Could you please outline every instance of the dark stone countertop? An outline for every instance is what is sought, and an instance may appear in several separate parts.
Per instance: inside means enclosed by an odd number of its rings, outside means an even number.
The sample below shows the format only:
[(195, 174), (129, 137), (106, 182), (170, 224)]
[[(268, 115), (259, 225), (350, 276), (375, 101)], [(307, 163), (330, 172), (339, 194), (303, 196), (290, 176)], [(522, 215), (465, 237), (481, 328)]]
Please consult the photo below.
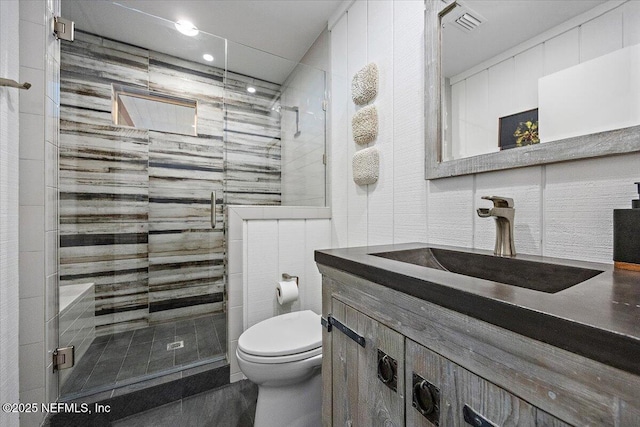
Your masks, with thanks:
[(321, 250), (315, 251), (315, 261), (319, 264), (331, 267), (447, 308), (637, 375), (640, 375), (640, 273), (614, 269), (612, 265), (519, 254), (515, 259), (573, 266), (604, 271), (594, 277), (557, 293), (547, 293), (471, 277), (371, 255), (375, 253), (430, 247), (493, 256), (491, 251), (418, 243)]

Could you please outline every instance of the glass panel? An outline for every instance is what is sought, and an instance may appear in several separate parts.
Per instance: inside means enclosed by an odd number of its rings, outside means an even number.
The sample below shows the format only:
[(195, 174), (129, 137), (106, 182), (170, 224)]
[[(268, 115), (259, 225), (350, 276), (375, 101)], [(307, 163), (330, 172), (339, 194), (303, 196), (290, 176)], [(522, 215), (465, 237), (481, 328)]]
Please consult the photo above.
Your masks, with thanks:
[[(60, 396), (64, 400), (114, 388), (225, 358), (227, 349), (225, 207), (227, 203), (270, 205), (325, 205), (325, 111), (325, 72), (200, 32), (195, 38), (178, 35), (173, 23), (111, 2), (63, 1), (63, 14), (76, 22), (76, 41), (61, 46), (60, 213), (60, 346), (76, 346), (76, 367), (60, 372)], [(183, 98), (197, 104), (197, 130), (173, 127), (167, 111), (157, 110), (135, 115), (133, 103), (150, 98), (182, 104)], [(116, 126), (111, 118), (114, 99), (118, 112)], [(180, 47), (166, 41), (178, 37), (181, 41)], [(103, 17), (92, 22), (86, 22), (86, 16)], [(189, 117), (188, 126), (196, 125)]]
[[(60, 346), (75, 345), (76, 367), (60, 371), (60, 395), (63, 400), (129, 384), (189, 367), (225, 358), (226, 349), (225, 276), (223, 132), (222, 128), (226, 40), (202, 33), (195, 38), (183, 37), (182, 49), (169, 51), (153, 40), (179, 36), (172, 23), (108, 2), (75, 2), (63, 13), (76, 21), (76, 41), (61, 44), (60, 225)], [(119, 93), (120, 106), (130, 106), (129, 101), (163, 98), (157, 105), (184, 105), (183, 98), (189, 100), (191, 116), (180, 130), (166, 112), (157, 108), (136, 116), (133, 109), (127, 109), (135, 127), (112, 125), (112, 89)], [(121, 17), (116, 33), (110, 32), (113, 25), (88, 24), (83, 16), (107, 17), (116, 14)], [(212, 64), (201, 58), (206, 51), (216, 56)], [(197, 102), (197, 134), (193, 127)], [(145, 36), (138, 30), (146, 27)], [(89, 25), (92, 32), (83, 31)]]
[(226, 108), (225, 121), (225, 137), (227, 173), (227, 202), (231, 204), (257, 205), (325, 206), (325, 128), (326, 124), (324, 107), (325, 93), (325, 71), (309, 66), (297, 63), (236, 43), (228, 41), (228, 68), (225, 89)]
[(325, 206), (325, 167), (324, 163), (325, 147), (325, 113), (324, 109), (325, 89), (325, 72), (302, 64), (297, 64), (283, 85), (281, 98), (275, 106), (275, 111), (280, 113), (281, 120), (282, 166), (282, 205), (315, 206)]

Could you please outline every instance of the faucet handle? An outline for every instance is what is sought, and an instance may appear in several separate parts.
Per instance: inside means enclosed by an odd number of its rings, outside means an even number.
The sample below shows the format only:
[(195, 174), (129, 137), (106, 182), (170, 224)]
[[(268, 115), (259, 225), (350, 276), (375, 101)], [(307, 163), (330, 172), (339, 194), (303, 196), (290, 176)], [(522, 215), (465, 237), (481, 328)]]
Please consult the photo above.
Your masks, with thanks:
[(494, 203), (494, 207), (498, 207), (513, 208), (514, 206), (514, 202), (512, 198), (497, 196), (482, 196), (481, 198), (486, 200), (490, 200)]

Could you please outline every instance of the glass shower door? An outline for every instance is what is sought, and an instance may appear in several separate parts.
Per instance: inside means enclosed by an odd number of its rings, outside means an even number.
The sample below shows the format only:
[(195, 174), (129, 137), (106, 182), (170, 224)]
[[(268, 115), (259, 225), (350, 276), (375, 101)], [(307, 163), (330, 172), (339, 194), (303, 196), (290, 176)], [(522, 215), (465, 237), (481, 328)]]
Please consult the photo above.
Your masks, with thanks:
[[(59, 371), (60, 395), (65, 400), (111, 389), (224, 358), (226, 351), (224, 200), (223, 106), (226, 40), (203, 34), (188, 40), (178, 52), (160, 52), (149, 46), (133, 45), (129, 34), (97, 34), (81, 31), (86, 24), (76, 18), (76, 41), (61, 44), (60, 229), (59, 346), (75, 346), (76, 367)], [(174, 24), (109, 2), (92, 2), (85, 7), (126, 9), (122, 17), (134, 36), (139, 27), (153, 28), (154, 38), (175, 37)], [(195, 105), (197, 119), (189, 128), (174, 123), (184, 111), (183, 105)], [(202, 51), (211, 52), (216, 59), (212, 65), (202, 59)], [(124, 89), (128, 97), (119, 101), (117, 92)], [(94, 11), (90, 16), (102, 16)]]

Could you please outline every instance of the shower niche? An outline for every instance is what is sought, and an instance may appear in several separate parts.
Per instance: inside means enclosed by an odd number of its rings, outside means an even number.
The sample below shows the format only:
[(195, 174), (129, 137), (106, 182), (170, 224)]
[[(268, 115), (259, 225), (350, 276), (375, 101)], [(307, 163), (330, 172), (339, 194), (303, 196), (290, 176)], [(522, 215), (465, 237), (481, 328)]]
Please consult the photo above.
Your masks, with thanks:
[(137, 88), (112, 84), (112, 116), (114, 125), (124, 126), (192, 136), (197, 136), (197, 100), (183, 98)]

